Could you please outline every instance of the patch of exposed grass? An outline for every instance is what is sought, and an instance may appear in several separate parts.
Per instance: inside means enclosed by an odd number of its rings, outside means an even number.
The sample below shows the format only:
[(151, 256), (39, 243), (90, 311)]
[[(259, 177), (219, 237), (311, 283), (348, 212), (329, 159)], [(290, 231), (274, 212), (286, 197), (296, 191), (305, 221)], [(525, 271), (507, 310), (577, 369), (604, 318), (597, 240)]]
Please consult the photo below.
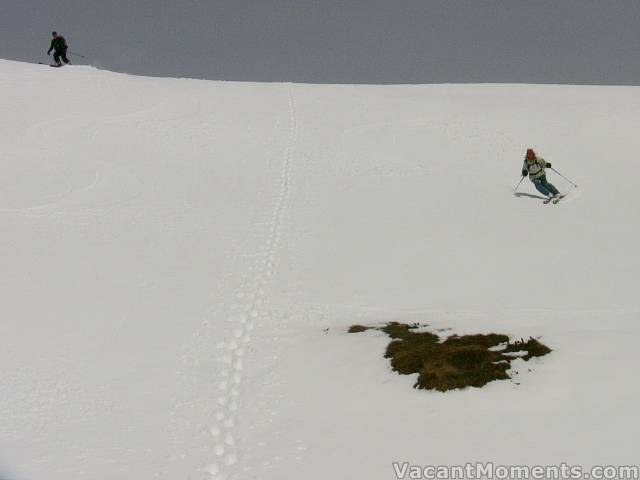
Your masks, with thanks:
[(541, 357), (551, 352), (551, 349), (532, 337), (531, 337), (526, 341), (522, 340), (509, 344), (504, 350), (505, 353), (520, 352), (525, 351), (528, 353), (520, 358), (527, 360), (533, 357)]
[(389, 358), (393, 370), (405, 375), (418, 373), (418, 378), (414, 388), (442, 391), (472, 387), (481, 387), (492, 381), (510, 379), (508, 372), (515, 354), (522, 353), (519, 357), (526, 361), (533, 357), (541, 357), (552, 351), (534, 338), (511, 342), (508, 336), (500, 334), (480, 334), (460, 336), (454, 335), (443, 340), (436, 334), (424, 331), (414, 331), (422, 325), (416, 324), (410, 325), (392, 322), (382, 327), (367, 327), (360, 325), (354, 325), (348, 330), (351, 334), (375, 328), (384, 332), (393, 340), (386, 347), (385, 358)]
[(355, 324), (357, 325), (353, 325), (348, 329), (348, 333), (358, 333), (374, 328), (372, 327), (368, 327)]

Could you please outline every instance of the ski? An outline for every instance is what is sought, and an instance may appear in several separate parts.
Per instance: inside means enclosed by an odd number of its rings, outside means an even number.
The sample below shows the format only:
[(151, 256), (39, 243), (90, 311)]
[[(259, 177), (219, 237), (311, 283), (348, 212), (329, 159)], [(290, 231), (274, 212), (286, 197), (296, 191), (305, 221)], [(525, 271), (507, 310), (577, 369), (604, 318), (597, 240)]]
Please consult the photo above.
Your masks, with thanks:
[(554, 204), (556, 204), (560, 202), (567, 194), (562, 194), (558, 197), (550, 197), (546, 199), (543, 200), (543, 204), (548, 204), (552, 202)]

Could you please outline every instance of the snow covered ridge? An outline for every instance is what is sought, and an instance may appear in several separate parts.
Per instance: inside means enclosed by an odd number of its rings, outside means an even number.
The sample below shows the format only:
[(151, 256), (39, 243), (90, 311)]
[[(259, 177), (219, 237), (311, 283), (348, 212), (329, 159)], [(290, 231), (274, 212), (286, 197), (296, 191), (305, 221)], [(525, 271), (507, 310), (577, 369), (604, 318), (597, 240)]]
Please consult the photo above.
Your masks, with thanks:
[[(76, 66), (59, 68), (0, 61), (0, 313), (0, 365), (0, 479), (284, 479), (393, 478), (392, 461), (445, 466), (487, 461), (499, 465), (636, 465), (638, 380), (632, 375), (640, 316), (636, 279), (640, 265), (635, 153), (639, 150), (640, 94), (637, 88), (510, 85), (340, 86), (235, 83), (135, 77)], [(552, 351), (530, 373), (521, 359), (512, 362), (521, 383), (491, 382), (483, 388), (441, 393), (412, 389), (413, 377), (396, 375), (381, 354), (389, 340), (381, 331), (367, 339), (345, 332), (352, 324), (375, 325), (391, 321), (425, 323), (453, 334), (502, 332), (512, 338), (539, 336)], [(581, 187), (555, 207), (544, 207), (538, 198), (511, 195), (529, 145)], [(562, 192), (569, 186), (549, 171), (549, 178)], [(521, 192), (538, 195), (526, 179)]]

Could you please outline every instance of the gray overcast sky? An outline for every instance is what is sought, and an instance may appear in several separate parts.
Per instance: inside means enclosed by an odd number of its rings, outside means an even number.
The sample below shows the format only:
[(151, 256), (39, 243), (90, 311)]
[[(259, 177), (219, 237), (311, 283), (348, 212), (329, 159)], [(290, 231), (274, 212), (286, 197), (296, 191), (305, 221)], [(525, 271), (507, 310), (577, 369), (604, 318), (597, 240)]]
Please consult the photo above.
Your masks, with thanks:
[(506, 82), (640, 85), (640, 0), (627, 0), (267, 0), (4, 0), (0, 20), (0, 58), (28, 61), (44, 61), (52, 29), (65, 34), (72, 50), (87, 56), (87, 62), (116, 71), (162, 76), (174, 76), (229, 80), (314, 82), (319, 83), (383, 83)]

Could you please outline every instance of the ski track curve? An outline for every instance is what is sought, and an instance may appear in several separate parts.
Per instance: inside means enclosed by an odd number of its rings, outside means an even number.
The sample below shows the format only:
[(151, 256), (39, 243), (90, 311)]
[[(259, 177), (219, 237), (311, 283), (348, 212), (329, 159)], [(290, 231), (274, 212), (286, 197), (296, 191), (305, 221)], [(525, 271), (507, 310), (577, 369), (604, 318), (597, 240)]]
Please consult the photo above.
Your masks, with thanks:
[(219, 345), (220, 350), (219, 362), (222, 368), (222, 379), (218, 385), (219, 395), (213, 422), (207, 427), (213, 441), (214, 460), (204, 469), (211, 480), (228, 480), (239, 467), (242, 457), (236, 432), (236, 420), (238, 409), (238, 399), (243, 378), (243, 358), (251, 339), (251, 333), (256, 325), (256, 321), (267, 314), (264, 305), (265, 288), (274, 273), (277, 257), (277, 252), (281, 241), (284, 220), (290, 207), (291, 189), (292, 158), (297, 136), (297, 120), (295, 99), (291, 89), (291, 84), (287, 84), (286, 89), (290, 115), (288, 138), (284, 152), (276, 204), (267, 227), (267, 237), (258, 252), (252, 256), (255, 260), (250, 272), (250, 282), (242, 285), (236, 295), (239, 302), (237, 306), (238, 312), (232, 314), (228, 320), (234, 325), (231, 338)]
[[(115, 163), (98, 159), (92, 159), (96, 167), (91, 180), (75, 186), (63, 168), (59, 166), (53, 167), (52, 175), (60, 179), (59, 183), (64, 185), (63, 189), (45, 197), (32, 199), (31, 205), (6, 208), (0, 208), (0, 214), (31, 216), (50, 216), (65, 208), (76, 213), (87, 214), (91, 216), (98, 216), (100, 212), (110, 210), (118, 206), (129, 203), (139, 197), (143, 193), (144, 180), (131, 169)], [(28, 127), (24, 135), (26, 143), (37, 144), (39, 138), (43, 138), (53, 146), (60, 133), (58, 126), (64, 123), (68, 138), (78, 136), (95, 140), (106, 125), (118, 124), (145, 117), (160, 108), (162, 104), (155, 104), (148, 107), (129, 112), (108, 116), (98, 121), (93, 120), (85, 115), (72, 115), (53, 120), (42, 121)], [(62, 205), (64, 201), (73, 195), (91, 190), (102, 182), (116, 185), (123, 189), (122, 185), (133, 184), (133, 188), (125, 189), (121, 196), (116, 198), (100, 201), (98, 206), (90, 207)], [(137, 101), (141, 102), (139, 94)]]

